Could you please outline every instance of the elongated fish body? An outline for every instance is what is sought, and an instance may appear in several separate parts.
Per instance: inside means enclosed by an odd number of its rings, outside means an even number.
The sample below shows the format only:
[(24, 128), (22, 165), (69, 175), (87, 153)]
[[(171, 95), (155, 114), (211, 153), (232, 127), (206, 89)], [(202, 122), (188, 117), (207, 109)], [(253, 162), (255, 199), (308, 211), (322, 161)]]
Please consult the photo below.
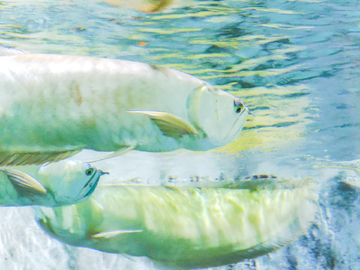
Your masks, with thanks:
[(65, 159), (58, 162), (36, 166), (0, 167), (0, 206), (16, 206), (37, 205), (48, 206), (52, 207), (72, 204), (77, 203), (90, 196), (96, 187), (100, 177), (104, 173), (88, 164), (75, 160)]
[(121, 253), (136, 256), (146, 256), (165, 266), (187, 268), (196, 268), (211, 267), (233, 263), (265, 254), (293, 240), (307, 229), (308, 225), (314, 218), (317, 206), (317, 194), (307, 179), (296, 182), (281, 181), (274, 185), (270, 182), (255, 180), (250, 184), (246, 182), (233, 184), (223, 188), (200, 188), (145, 186), (99, 186), (90, 198), (76, 205), (52, 208), (38, 208), (36, 218), (38, 224), (52, 236), (65, 243), (72, 245), (91, 248), (112, 253)]
[(118, 151), (122, 149), (131, 149), (156, 152), (171, 151), (182, 148), (192, 150), (207, 150), (227, 144), (239, 135), (247, 116), (247, 109), (239, 99), (199, 79), (175, 70), (158, 67), (144, 63), (79, 56), (28, 54), (20, 54), (0, 57), (0, 140), (0, 165), (39, 164), (49, 161), (56, 161), (74, 154), (85, 148), (100, 151)]

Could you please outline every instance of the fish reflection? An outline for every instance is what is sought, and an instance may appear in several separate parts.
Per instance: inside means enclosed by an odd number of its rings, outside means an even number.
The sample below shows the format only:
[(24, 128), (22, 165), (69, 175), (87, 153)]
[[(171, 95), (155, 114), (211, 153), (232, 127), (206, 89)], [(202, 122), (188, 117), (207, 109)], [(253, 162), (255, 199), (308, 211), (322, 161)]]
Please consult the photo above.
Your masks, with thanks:
[(59, 206), (77, 203), (90, 196), (95, 189), (99, 180), (100, 176), (104, 174), (102, 171), (97, 169), (86, 163), (76, 160), (67, 159), (54, 163), (38, 166), (25, 166), (13, 168), (7, 167), (0, 168), (0, 206), (24, 206), (28, 205)]
[(36, 220), (41, 227), (52, 236), (67, 244), (83, 247), (87, 247), (107, 252), (125, 254), (135, 256), (146, 256), (163, 265), (172, 267), (191, 268), (213, 267), (232, 263), (266, 254), (293, 240), (307, 229), (309, 224), (313, 221), (317, 207), (317, 194), (309, 179), (295, 181), (287, 180), (264, 179), (260, 178), (249, 181), (238, 181), (213, 188), (158, 186), (100, 186), (89, 199), (72, 206), (49, 208), (37, 208)]

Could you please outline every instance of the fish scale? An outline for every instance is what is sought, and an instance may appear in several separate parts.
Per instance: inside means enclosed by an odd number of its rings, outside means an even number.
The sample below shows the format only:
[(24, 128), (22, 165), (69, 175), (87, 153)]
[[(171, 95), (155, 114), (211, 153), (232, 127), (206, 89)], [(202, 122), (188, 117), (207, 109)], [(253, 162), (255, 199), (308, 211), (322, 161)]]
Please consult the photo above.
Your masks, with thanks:
[(207, 150), (227, 144), (239, 135), (247, 116), (247, 108), (235, 97), (196, 78), (178, 71), (137, 62), (78, 56), (30, 54), (0, 56), (0, 94), (4, 97), (0, 103), (0, 164), (5, 165), (33, 164), (58, 160), (86, 148), (101, 151), (118, 151), (124, 149), (158, 152), (171, 151), (183, 148), (191, 150)]

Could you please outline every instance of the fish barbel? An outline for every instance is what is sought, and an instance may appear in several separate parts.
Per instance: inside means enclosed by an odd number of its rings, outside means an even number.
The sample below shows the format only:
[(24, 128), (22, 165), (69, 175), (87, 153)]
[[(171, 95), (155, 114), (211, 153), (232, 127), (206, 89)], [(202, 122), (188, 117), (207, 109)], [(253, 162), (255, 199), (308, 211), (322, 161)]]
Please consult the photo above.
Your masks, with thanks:
[(204, 151), (228, 144), (239, 135), (249, 112), (240, 99), (201, 80), (181, 72), (167, 68), (136, 62), (80, 56), (36, 54), (20, 54), (0, 56), (0, 144), (0, 165), (11, 165), (40, 164), (50, 161), (56, 161), (73, 155), (84, 149), (90, 149), (98, 151), (114, 151), (120, 153), (133, 149), (143, 151), (160, 152), (184, 149)]
[(37, 208), (36, 219), (39, 225), (52, 236), (67, 244), (83, 247), (87, 247), (111, 253), (119, 253), (135, 256), (146, 256), (166, 267), (197, 268), (220, 266), (263, 255), (293, 240), (306, 230), (315, 217), (318, 194), (307, 179), (297, 181), (251, 180), (253, 181), (235, 182), (222, 188), (200, 188), (160, 186), (99, 186), (90, 198), (76, 205), (52, 208)]
[(90, 165), (77, 160), (65, 159), (58, 162), (36, 166), (0, 167), (0, 206), (16, 206), (37, 205), (48, 206), (52, 207), (72, 204), (77, 203), (90, 196), (97, 186), (100, 176), (105, 173), (100, 170), (98, 170)]

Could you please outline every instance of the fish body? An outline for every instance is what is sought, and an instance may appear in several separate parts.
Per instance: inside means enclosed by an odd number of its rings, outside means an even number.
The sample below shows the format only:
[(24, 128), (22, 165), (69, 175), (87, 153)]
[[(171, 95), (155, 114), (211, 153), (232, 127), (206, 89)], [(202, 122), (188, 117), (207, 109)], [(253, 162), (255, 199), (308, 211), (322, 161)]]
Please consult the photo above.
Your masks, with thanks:
[(228, 144), (239, 135), (246, 119), (248, 110), (238, 98), (199, 79), (178, 71), (137, 62), (78, 56), (35, 54), (27, 54), (19, 52), (18, 55), (0, 56), (0, 143), (0, 165), (41, 164), (48, 161), (56, 161), (73, 155), (84, 149), (92, 149), (98, 151), (120, 151), (124, 149), (131, 149), (154, 152), (174, 151), (181, 148), (200, 151), (207, 150)]
[(293, 240), (305, 231), (314, 218), (317, 206), (317, 194), (307, 180), (296, 182), (279, 182), (275, 185), (263, 180), (255, 180), (250, 185), (248, 182), (231, 184), (224, 188), (205, 188), (146, 186), (99, 186), (90, 198), (76, 205), (52, 208), (37, 208), (36, 219), (39, 225), (52, 236), (67, 244), (83, 247), (87, 247), (107, 252), (125, 254), (135, 256), (146, 256), (159, 263), (172, 269), (177, 267), (189, 269), (211, 267), (233, 263), (265, 254)]
[(77, 160), (65, 159), (58, 162), (36, 166), (0, 167), (0, 206), (16, 206), (37, 205), (48, 206), (52, 207), (72, 204), (80, 202), (92, 194), (98, 183), (100, 176), (105, 173), (85, 163)]

